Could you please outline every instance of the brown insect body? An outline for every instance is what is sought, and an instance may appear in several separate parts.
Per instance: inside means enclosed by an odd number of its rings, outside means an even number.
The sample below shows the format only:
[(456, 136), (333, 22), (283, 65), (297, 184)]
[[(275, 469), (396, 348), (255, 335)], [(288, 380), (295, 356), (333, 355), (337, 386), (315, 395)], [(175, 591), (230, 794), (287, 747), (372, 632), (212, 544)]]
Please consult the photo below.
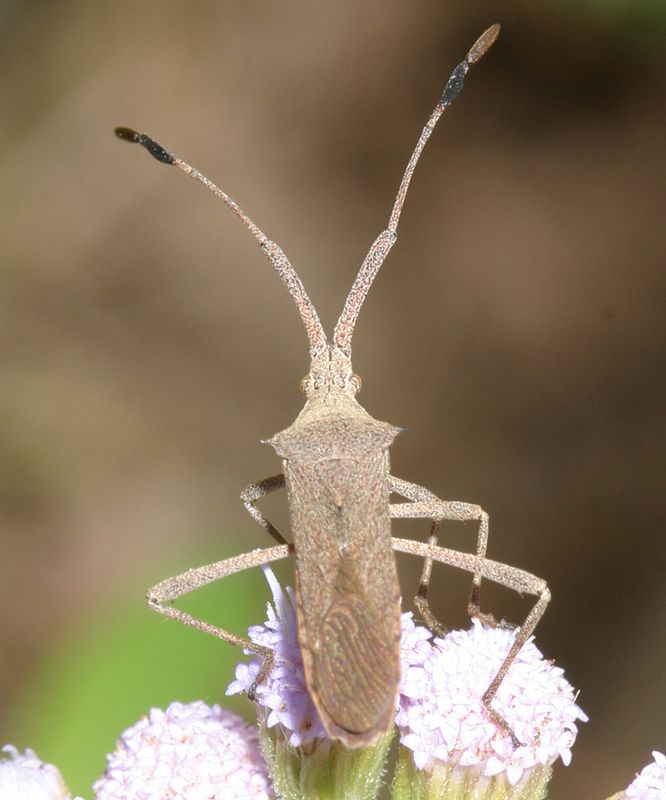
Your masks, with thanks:
[[(376, 275), (397, 238), (397, 227), (415, 166), (437, 122), (461, 90), (466, 74), (496, 40), (500, 25), (493, 25), (479, 37), (460, 64), (454, 69), (419, 138), (404, 173), (385, 230), (374, 240), (358, 272), (330, 341), (298, 275), (282, 249), (264, 233), (228, 194), (184, 161), (170, 153), (150, 137), (128, 128), (116, 128), (118, 137), (141, 145), (160, 162), (174, 166), (205, 186), (233, 212), (256, 239), (295, 302), (310, 341), (311, 368), (301, 386), (308, 400), (292, 425), (268, 440), (283, 461), (283, 473), (248, 485), (240, 495), (250, 515), (279, 544), (269, 550), (253, 551), (168, 578), (148, 590), (148, 604), (159, 613), (221, 638), (263, 658), (261, 669), (248, 693), (252, 699), (276, 659), (273, 650), (197, 618), (171, 604), (192, 590), (239, 571), (291, 555), (296, 559), (296, 609), (306, 682), (327, 734), (350, 748), (369, 745), (392, 726), (400, 672), (400, 594), (393, 550), (420, 556), (424, 563), (416, 605), (433, 630), (442, 630), (426, 601), (433, 560), (443, 562), (474, 574), (468, 609), (470, 615), (492, 624), (492, 616), (480, 613), (479, 594), (482, 577), (538, 597), (483, 698), (489, 717), (509, 731), (503, 719), (490, 704), (520, 646), (527, 640), (551, 597), (545, 582), (517, 568), (487, 559), (488, 514), (477, 504), (442, 500), (425, 488), (390, 475), (388, 449), (400, 429), (371, 417), (355, 399), (361, 383), (351, 367), (351, 340), (360, 309)], [(472, 555), (437, 545), (440, 521), (478, 521), (476, 554)], [(261, 497), (286, 487), (294, 542), (290, 544), (255, 505)], [(429, 519), (432, 525), (428, 544), (391, 538), (391, 518)], [(407, 502), (390, 504), (389, 495), (393, 492)]]
[(309, 396), (305, 407), (292, 425), (268, 441), (282, 458), (295, 548), (298, 630), (307, 684), (328, 734), (354, 747), (367, 745), (390, 727), (394, 714), (400, 671), (400, 592), (391, 541), (389, 506), (389, 446), (400, 429), (372, 418), (354, 398), (359, 381), (351, 372), (351, 361), (333, 346), (323, 354), (324, 369), (315, 364), (303, 387)]

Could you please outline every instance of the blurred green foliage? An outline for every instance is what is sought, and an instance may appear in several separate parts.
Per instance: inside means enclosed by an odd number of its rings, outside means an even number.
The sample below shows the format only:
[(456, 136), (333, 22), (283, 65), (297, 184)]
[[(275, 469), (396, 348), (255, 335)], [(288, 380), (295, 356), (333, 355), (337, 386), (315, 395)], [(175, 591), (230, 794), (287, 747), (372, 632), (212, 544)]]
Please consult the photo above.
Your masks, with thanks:
[[(58, 765), (72, 793), (91, 798), (91, 783), (104, 772), (106, 754), (112, 751), (118, 735), (153, 707), (165, 707), (173, 700), (188, 702), (200, 698), (211, 704), (218, 702), (251, 718), (252, 711), (246, 697), (224, 697), (224, 691), (242, 654), (238, 649), (172, 621), (160, 618), (139, 601), (145, 586), (132, 593), (123, 592), (123, 600), (90, 613), (64, 639), (54, 644), (25, 684), (23, 692), (14, 705), (10, 729), (16, 732), (13, 743), (20, 748), (31, 747), (42, 760)], [(248, 626), (263, 621), (268, 593), (261, 571), (252, 570), (200, 590), (178, 604), (206, 621), (216, 622), (234, 632), (245, 632)], [(207, 563), (204, 557), (195, 563)]]

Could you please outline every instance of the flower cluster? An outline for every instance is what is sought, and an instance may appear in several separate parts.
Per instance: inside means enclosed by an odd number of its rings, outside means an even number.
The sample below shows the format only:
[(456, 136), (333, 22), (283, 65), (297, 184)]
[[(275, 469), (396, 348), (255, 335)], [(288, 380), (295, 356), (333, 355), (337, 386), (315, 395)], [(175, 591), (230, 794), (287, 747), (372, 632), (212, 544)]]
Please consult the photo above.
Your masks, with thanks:
[(164, 711), (155, 709), (123, 733), (114, 752), (108, 756), (106, 772), (94, 785), (96, 800), (149, 800), (153, 798), (183, 797), (193, 800), (269, 800), (273, 795), (258, 744), (258, 731), (233, 712), (198, 701), (189, 704), (173, 703)]
[[(251, 627), (248, 632), (250, 639), (256, 643), (270, 648), (275, 654), (275, 659), (271, 670), (265, 681), (256, 687), (257, 703), (267, 711), (266, 725), (270, 728), (279, 726), (291, 746), (298, 747), (316, 738), (326, 738), (326, 733), (306, 686), (302, 656), (297, 636), (297, 625), (293, 591), (290, 587), (283, 591), (272, 570), (266, 567), (264, 573), (271, 590), (274, 606), (267, 604), (267, 619), (264, 624)], [(236, 679), (227, 688), (226, 695), (248, 692), (255, 682), (263, 662), (262, 658), (253, 658), (250, 663), (239, 663), (235, 673)]]
[[(150, 800), (154, 798), (185, 797), (189, 800), (269, 800), (277, 794), (286, 798), (332, 796), (367, 798), (377, 796), (392, 733), (379, 738), (373, 747), (351, 750), (329, 740), (306, 686), (292, 589), (283, 591), (270, 568), (264, 568), (274, 601), (267, 606), (267, 622), (249, 629), (251, 641), (274, 650), (275, 660), (266, 680), (254, 687), (263, 661), (257, 657), (236, 667), (236, 678), (227, 689), (228, 694), (254, 689), (262, 711), (259, 727), (247, 724), (233, 712), (201, 702), (172, 704), (164, 711), (155, 709), (123, 733), (114, 752), (108, 756), (105, 774), (94, 784), (95, 800)], [(393, 800), (431, 798), (444, 785), (449, 798), (515, 797), (542, 797), (552, 763), (558, 758), (568, 765), (579, 722), (587, 720), (560, 668), (545, 660), (531, 639), (520, 649), (491, 704), (505, 721), (511, 731), (495, 722), (483, 703), (483, 695), (496, 676), (517, 634), (506, 627), (485, 627), (476, 620), (469, 631), (454, 631), (438, 639), (406, 613), (402, 615), (401, 676), (396, 715), (401, 746), (393, 789)], [(8, 746), (9, 759), (0, 759), (0, 799), (8, 800), (72, 800), (56, 767), (40, 762), (30, 750), (23, 755)], [(666, 756), (655, 752), (655, 763), (647, 766), (626, 791), (626, 800), (662, 800), (666, 783)], [(522, 744), (516, 748), (511, 733)]]
[(71, 796), (57, 767), (41, 761), (32, 750), (28, 749), (22, 754), (12, 745), (6, 745), (0, 751), (9, 757), (0, 757), (0, 797), (4, 800), (71, 800)]
[[(435, 639), (428, 653), (423, 647), (417, 656), (412, 650), (403, 653), (403, 673), (400, 691), (400, 705), (396, 720), (400, 731), (400, 742), (411, 750), (416, 768), (429, 770), (437, 763), (481, 767), (481, 774), (487, 777), (504, 774), (510, 786), (516, 785), (527, 771), (538, 765), (549, 767), (559, 756), (566, 765), (571, 761), (571, 747), (577, 735), (576, 720), (587, 721), (587, 716), (575, 703), (573, 689), (563, 676), (563, 670), (546, 661), (531, 640), (524, 645), (511, 665), (492, 703), (493, 708), (502, 716), (522, 745), (514, 748), (510, 734), (492, 720), (482, 702), (483, 694), (496, 675), (517, 633), (504, 627), (487, 628), (475, 620), (470, 630), (451, 632), (441, 639)], [(403, 637), (414, 636), (416, 628), (407, 634), (403, 620)]]
[[(483, 705), (482, 696), (497, 673), (517, 633), (504, 627), (486, 628), (476, 620), (469, 631), (455, 631), (435, 641), (427, 629), (414, 623), (411, 613), (402, 614), (401, 662), (402, 670), (397, 718), (401, 743), (411, 750), (417, 769), (429, 769), (435, 764), (482, 765), (482, 774), (488, 777), (503, 773), (513, 786), (535, 765), (548, 766), (560, 757), (566, 765), (571, 761), (571, 749), (577, 733), (576, 720), (587, 721), (587, 715), (575, 704), (573, 689), (563, 676), (563, 670), (546, 661), (531, 640), (519, 652), (493, 701), (493, 706), (506, 721), (523, 746), (515, 748), (509, 733), (494, 722)], [(267, 711), (266, 726), (279, 726), (290, 745), (299, 746), (315, 738), (327, 737), (307, 689), (297, 634), (293, 592), (288, 587), (285, 594), (270, 569), (265, 569), (275, 605), (267, 604), (267, 622), (248, 631), (253, 642), (272, 648), (277, 656), (270, 674), (256, 689), (257, 701)], [(263, 662), (254, 657), (249, 664), (238, 664), (235, 680), (227, 689), (228, 694), (250, 690)]]
[(629, 800), (664, 800), (666, 797), (666, 755), (657, 751), (653, 751), (652, 754), (654, 761), (646, 766), (625, 791), (625, 797)]

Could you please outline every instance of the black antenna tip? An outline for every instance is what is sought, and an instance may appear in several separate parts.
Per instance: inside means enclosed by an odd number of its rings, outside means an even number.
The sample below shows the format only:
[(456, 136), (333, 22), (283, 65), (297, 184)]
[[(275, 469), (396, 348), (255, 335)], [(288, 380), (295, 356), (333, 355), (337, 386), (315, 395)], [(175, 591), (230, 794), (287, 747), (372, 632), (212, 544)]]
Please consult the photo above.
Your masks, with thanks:
[(468, 61), (464, 61), (456, 66), (448, 80), (441, 98), (441, 105), (445, 107), (450, 105), (462, 89), (464, 82), (464, 78), (469, 69)]
[(465, 77), (470, 67), (478, 62), (488, 50), (496, 40), (500, 32), (500, 25), (496, 23), (484, 31), (478, 38), (470, 49), (464, 61), (457, 65), (450, 77), (442, 94), (441, 101), (441, 105), (445, 107), (449, 106), (460, 92), (463, 86)]
[(175, 157), (150, 137), (145, 134), (139, 133), (131, 128), (123, 127), (116, 127), (113, 132), (121, 139), (133, 143), (137, 143), (144, 147), (154, 158), (163, 163), (168, 164), (174, 164)]
[(127, 141), (133, 142), (137, 142), (140, 136), (140, 134), (132, 129), (127, 127), (116, 127), (113, 132), (120, 138)]

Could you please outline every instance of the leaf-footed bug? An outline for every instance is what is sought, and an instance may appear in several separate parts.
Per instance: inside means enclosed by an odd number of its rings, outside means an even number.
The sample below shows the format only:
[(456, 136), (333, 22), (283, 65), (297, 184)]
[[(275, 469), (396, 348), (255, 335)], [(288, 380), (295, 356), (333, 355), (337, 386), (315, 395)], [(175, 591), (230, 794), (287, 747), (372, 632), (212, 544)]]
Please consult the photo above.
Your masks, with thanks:
[[(392, 725), (400, 674), (400, 593), (393, 550), (422, 557), (424, 564), (416, 604), (431, 629), (442, 631), (428, 606), (427, 595), (433, 560), (474, 573), (467, 612), (491, 624), (493, 618), (480, 613), (479, 596), (482, 577), (537, 597), (498, 673), (483, 697), (489, 714), (499, 725), (507, 726), (490, 704), (516, 653), (531, 634), (551, 596), (544, 581), (524, 571), (486, 558), (489, 518), (479, 505), (441, 500), (423, 487), (390, 475), (388, 449), (400, 429), (371, 417), (355, 399), (361, 383), (351, 366), (351, 340), (358, 314), (373, 280), (397, 238), (396, 231), (406, 195), (416, 164), (439, 118), (459, 93), (466, 73), (492, 45), (500, 32), (497, 24), (485, 30), (453, 72), (421, 134), (404, 173), (387, 226), (372, 245), (359, 270), (329, 342), (314, 307), (297, 274), (281, 248), (267, 237), (234, 201), (207, 178), (146, 135), (127, 128), (116, 128), (118, 137), (141, 144), (160, 162), (173, 165), (205, 186), (238, 216), (259, 244), (294, 299), (309, 338), (311, 368), (301, 387), (306, 397), (305, 406), (292, 425), (268, 440), (282, 460), (283, 473), (247, 486), (240, 495), (249, 514), (280, 544), (271, 548), (250, 552), (168, 578), (148, 591), (148, 603), (156, 611), (265, 657), (254, 688), (265, 679), (273, 663), (272, 651), (185, 613), (170, 604), (190, 591), (231, 574), (293, 555), (295, 559), (298, 628), (307, 685), (327, 733), (350, 748), (369, 745)], [(441, 520), (476, 521), (479, 525), (475, 555), (437, 546), (438, 531)], [(255, 504), (264, 495), (286, 487), (293, 539), (291, 545), (262, 514)], [(432, 521), (428, 543), (391, 537), (391, 518), (424, 518)], [(399, 495), (408, 502), (390, 504), (390, 494)]]

